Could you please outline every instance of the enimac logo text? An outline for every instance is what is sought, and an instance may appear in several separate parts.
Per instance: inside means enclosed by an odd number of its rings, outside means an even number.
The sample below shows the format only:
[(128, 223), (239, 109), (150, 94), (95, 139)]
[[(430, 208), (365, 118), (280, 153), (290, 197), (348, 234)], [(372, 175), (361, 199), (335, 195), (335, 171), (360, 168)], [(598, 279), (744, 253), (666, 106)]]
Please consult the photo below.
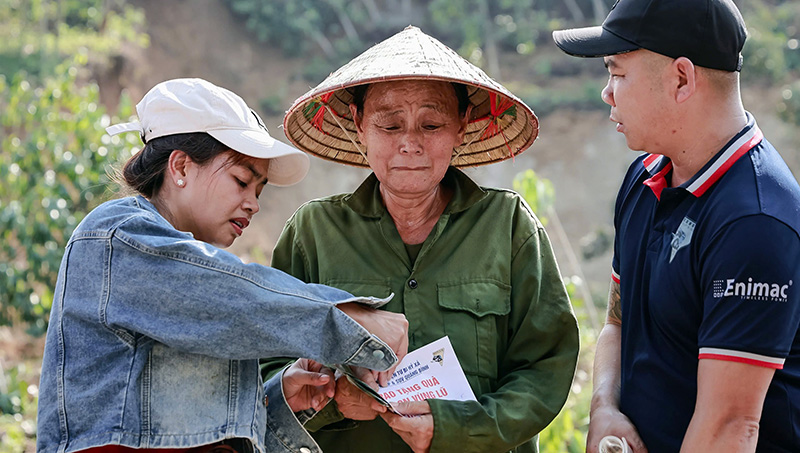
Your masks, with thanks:
[(788, 302), (788, 291), (794, 282), (790, 279), (788, 284), (781, 285), (777, 283), (754, 282), (752, 278), (748, 278), (746, 282), (733, 279), (713, 280), (713, 298), (730, 297), (735, 296), (743, 299), (760, 300), (778, 302)]

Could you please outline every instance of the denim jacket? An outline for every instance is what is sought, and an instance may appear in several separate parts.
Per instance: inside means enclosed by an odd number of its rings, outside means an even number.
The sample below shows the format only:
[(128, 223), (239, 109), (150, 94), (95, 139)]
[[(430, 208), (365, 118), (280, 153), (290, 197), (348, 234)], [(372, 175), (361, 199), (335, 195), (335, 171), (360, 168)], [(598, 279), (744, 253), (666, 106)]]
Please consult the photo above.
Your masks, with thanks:
[(260, 378), (258, 357), (281, 356), (307, 357), (326, 364), (343, 363), (385, 370), (397, 360), (389, 347), (335, 307), (337, 303), (360, 302), (375, 305), (386, 301), (359, 297), (327, 286), (307, 284), (277, 270), (257, 264), (244, 264), (239, 258), (173, 228), (145, 198), (139, 197), (110, 201), (93, 210), (75, 230), (65, 250), (55, 291), (41, 374), (38, 420), (38, 452), (70, 452), (113, 443), (135, 448), (185, 448), (211, 443), (228, 438), (247, 438), (256, 451), (320, 451), (289, 406), (282, 393), (280, 373), (264, 384)]

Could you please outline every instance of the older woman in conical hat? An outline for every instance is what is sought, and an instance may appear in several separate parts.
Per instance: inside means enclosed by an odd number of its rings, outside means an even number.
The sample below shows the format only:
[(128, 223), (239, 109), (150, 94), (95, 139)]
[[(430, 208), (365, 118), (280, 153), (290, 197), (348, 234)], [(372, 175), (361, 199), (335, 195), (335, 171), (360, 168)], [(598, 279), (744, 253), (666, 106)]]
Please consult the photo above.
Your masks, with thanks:
[[(478, 186), (458, 168), (507, 160), (530, 146), (538, 133), (538, 122), (530, 108), (499, 84), (438, 41), (411, 26), (352, 60), (295, 102), (284, 119), (285, 133), (296, 146), (317, 156), (356, 166), (367, 166), (374, 172), (353, 192), (305, 203), (289, 220), (274, 250), (272, 265), (308, 282), (324, 283), (356, 293), (396, 296), (383, 308), (405, 314), (409, 323), (409, 351), (448, 335), (476, 400), (427, 399), (395, 405), (398, 412), (417, 417), (402, 417), (390, 412), (345, 379), (338, 379), (335, 400), (305, 425), (316, 429), (314, 437), (324, 451), (358, 452), (363, 451), (537, 451), (537, 433), (550, 423), (566, 401), (578, 354), (578, 328), (546, 233), (523, 199), (512, 191)], [(284, 364), (273, 361), (266, 368), (274, 371)]]

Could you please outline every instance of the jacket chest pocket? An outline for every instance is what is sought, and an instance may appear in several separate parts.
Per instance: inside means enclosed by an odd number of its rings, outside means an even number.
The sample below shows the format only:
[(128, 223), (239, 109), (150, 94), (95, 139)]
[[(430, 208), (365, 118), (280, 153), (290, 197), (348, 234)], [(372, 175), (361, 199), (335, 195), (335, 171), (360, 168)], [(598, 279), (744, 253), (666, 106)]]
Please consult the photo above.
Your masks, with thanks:
[(498, 355), (506, 343), (505, 332), (506, 319), (510, 311), (510, 286), (493, 281), (463, 283), (439, 284), (437, 288), (438, 305), (441, 309), (444, 330), (453, 345), (464, 373), (497, 379)]

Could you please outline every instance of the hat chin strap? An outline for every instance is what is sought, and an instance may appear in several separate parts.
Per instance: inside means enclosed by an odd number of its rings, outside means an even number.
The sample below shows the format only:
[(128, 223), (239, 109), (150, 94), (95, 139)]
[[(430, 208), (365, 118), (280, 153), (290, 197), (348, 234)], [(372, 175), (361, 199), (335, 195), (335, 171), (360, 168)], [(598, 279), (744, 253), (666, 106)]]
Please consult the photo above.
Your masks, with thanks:
[(454, 148), (454, 154), (451, 159), (451, 164), (460, 156), (461, 152), (469, 147), (475, 140), (481, 136), (491, 123), (490, 121), (480, 129), (467, 144)]
[(366, 155), (357, 142), (350, 134), (346, 128), (342, 124), (339, 120), (337, 114), (326, 104), (323, 106), (328, 110), (331, 115), (331, 117), (335, 120), (337, 124), (354, 146), (364, 159), (369, 165), (369, 162)]

